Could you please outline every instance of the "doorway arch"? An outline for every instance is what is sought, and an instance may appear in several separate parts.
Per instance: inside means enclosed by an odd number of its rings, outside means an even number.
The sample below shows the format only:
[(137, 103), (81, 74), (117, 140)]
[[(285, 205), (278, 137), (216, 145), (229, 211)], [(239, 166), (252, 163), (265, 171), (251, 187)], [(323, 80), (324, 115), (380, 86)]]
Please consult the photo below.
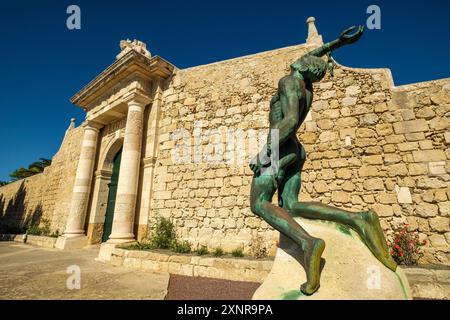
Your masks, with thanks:
[(112, 171), (111, 180), (108, 185), (109, 190), (108, 191), (108, 195), (106, 211), (104, 224), (103, 229), (102, 242), (106, 242), (108, 240), (112, 230), (112, 226), (114, 218), (115, 203), (116, 199), (117, 190), (120, 168), (121, 159), (122, 153), (122, 147), (114, 157), (112, 163)]
[(109, 192), (109, 185), (111, 182), (114, 164), (116, 157), (123, 147), (123, 135), (118, 135), (107, 142), (105, 148), (100, 151), (95, 178), (90, 210), (87, 230), (88, 240), (90, 244), (97, 244), (103, 242), (104, 229), (108, 204)]

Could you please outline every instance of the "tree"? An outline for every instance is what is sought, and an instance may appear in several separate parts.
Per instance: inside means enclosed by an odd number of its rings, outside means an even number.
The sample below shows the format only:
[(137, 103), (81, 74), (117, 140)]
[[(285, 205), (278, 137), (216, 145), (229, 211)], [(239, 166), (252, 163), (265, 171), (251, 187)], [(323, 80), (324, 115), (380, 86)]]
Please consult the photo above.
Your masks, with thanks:
[(16, 181), (20, 179), (23, 179), (42, 172), (44, 171), (45, 167), (51, 165), (51, 160), (45, 158), (41, 158), (37, 161), (29, 165), (27, 169), (22, 167), (14, 171), (10, 174), (12, 181)]

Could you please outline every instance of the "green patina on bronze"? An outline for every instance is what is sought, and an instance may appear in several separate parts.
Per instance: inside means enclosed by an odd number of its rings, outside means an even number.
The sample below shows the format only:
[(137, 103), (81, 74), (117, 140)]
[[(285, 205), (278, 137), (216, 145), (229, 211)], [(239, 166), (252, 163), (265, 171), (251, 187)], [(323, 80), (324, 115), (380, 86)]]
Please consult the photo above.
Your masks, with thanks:
[(281, 300), (298, 300), (301, 296), (305, 296), (304, 295), (300, 290), (293, 290), (285, 293), (281, 296)]
[[(359, 26), (356, 32), (352, 34), (356, 27), (352, 27), (344, 31), (339, 38), (320, 47), (302, 56), (292, 64), (290, 74), (280, 79), (277, 91), (270, 102), (269, 123), (271, 129), (266, 145), (258, 156), (251, 161), (250, 167), (254, 173), (251, 188), (250, 202), (252, 212), (259, 216), (276, 229), (298, 244), (304, 252), (304, 264), (307, 277), (307, 282), (301, 285), (301, 291), (305, 294), (312, 295), (320, 286), (320, 259), (325, 246), (325, 242), (308, 234), (292, 217), (299, 217), (331, 221), (341, 224), (356, 231), (366, 245), (379, 260), (392, 270), (396, 270), (396, 263), (389, 254), (388, 249), (378, 217), (374, 211), (351, 212), (316, 202), (299, 202), (298, 198), (301, 185), (301, 173), (306, 157), (306, 152), (296, 135), (297, 131), (305, 119), (312, 105), (313, 97), (313, 83), (322, 80), (326, 73), (329, 63), (320, 57), (327, 56), (329, 61), (331, 52), (345, 45), (352, 44), (359, 40), (363, 32), (363, 27)], [(272, 196), (278, 191), (278, 206), (271, 203)]]
[(352, 234), (349, 227), (346, 226), (341, 224), (337, 224), (337, 227), (340, 232), (348, 236), (352, 237)]
[(402, 289), (403, 295), (404, 293), (405, 300), (410, 298), (408, 297), (410, 296), (408, 296), (406, 288), (405, 288), (403, 280), (397, 272), (394, 272), (399, 281), (400, 284)]

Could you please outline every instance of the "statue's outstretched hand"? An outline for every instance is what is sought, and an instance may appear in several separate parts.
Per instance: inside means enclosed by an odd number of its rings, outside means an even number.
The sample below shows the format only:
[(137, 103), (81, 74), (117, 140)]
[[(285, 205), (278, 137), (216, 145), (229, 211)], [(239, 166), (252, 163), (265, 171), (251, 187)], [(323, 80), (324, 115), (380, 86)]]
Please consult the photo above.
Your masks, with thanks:
[(340, 42), (344, 44), (351, 44), (357, 41), (361, 38), (362, 35), (364, 30), (364, 26), (360, 25), (355, 33), (351, 34), (356, 28), (356, 26), (353, 26), (349, 28), (342, 32), (339, 38)]

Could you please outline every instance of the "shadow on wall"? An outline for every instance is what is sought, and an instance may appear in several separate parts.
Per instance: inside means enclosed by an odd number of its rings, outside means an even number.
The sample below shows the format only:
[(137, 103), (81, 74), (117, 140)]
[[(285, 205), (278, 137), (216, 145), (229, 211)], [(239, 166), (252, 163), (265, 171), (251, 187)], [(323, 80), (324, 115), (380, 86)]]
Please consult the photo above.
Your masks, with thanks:
[(10, 199), (6, 206), (6, 200), (3, 194), (0, 194), (0, 234), (17, 234), (24, 233), (28, 225), (39, 225), (43, 214), (42, 203), (37, 204), (35, 208), (26, 213), (26, 205), (25, 201), (27, 192), (23, 181), (21, 184), (15, 195)]

